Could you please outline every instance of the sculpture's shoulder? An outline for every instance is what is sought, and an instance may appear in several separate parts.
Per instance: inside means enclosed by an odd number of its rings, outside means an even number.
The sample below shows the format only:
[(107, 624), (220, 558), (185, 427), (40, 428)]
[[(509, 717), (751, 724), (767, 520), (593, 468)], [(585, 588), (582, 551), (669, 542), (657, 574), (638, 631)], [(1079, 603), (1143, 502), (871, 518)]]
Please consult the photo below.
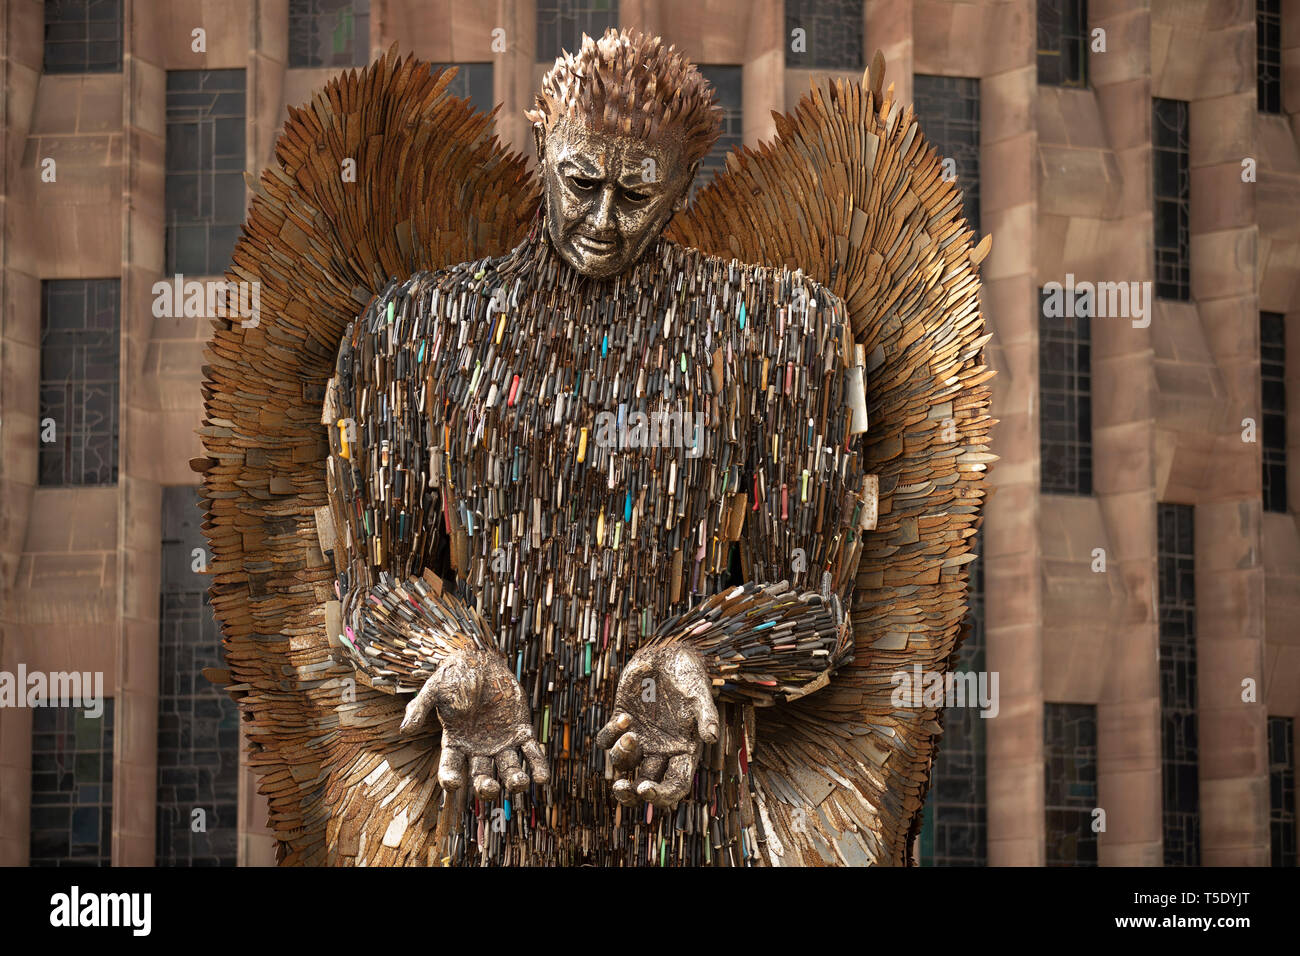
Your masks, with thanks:
[[(770, 325), (785, 326), (791, 322), (827, 344), (828, 349), (839, 351), (851, 341), (848, 335), (849, 319), (846, 304), (826, 286), (798, 269), (745, 262), (711, 255), (699, 249), (664, 240), (664, 257), (670, 268), (702, 276), (701, 291), (710, 295), (726, 288), (730, 294), (725, 298), (737, 304), (721, 312), (724, 322), (740, 324), (754, 333), (762, 332)], [(743, 301), (745, 307), (743, 317), (739, 305)]]

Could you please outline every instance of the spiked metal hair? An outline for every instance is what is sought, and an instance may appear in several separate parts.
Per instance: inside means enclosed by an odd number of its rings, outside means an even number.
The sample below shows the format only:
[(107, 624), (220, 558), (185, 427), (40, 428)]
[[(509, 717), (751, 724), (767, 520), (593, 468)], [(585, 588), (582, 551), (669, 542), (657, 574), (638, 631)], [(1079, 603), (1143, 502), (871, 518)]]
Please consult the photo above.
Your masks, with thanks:
[(720, 135), (722, 112), (712, 88), (687, 57), (656, 37), (635, 31), (609, 29), (598, 41), (584, 34), (578, 53), (564, 52), (544, 78), (533, 109), (525, 115), (543, 134), (565, 118), (576, 118), (598, 130), (650, 140), (680, 137), (690, 163), (705, 156)]

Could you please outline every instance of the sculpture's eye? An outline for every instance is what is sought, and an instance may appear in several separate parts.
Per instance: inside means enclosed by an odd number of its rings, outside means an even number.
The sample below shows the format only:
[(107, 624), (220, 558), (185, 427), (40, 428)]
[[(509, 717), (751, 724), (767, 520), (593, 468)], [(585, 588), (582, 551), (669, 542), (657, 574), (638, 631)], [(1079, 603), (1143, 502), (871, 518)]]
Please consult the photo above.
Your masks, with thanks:
[(623, 197), (630, 202), (635, 203), (639, 203), (651, 198), (649, 193), (635, 190), (623, 189)]
[(595, 189), (599, 185), (599, 181), (594, 179), (572, 176), (569, 179), (574, 188), (582, 192), (589, 192)]

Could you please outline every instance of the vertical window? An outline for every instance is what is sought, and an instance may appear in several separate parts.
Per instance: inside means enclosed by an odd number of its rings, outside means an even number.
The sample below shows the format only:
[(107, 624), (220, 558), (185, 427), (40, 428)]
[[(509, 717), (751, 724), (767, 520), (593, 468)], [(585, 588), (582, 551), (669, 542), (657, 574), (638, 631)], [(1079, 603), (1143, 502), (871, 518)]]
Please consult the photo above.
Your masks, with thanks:
[(44, 58), (43, 69), (45, 73), (81, 73), (120, 72), (122, 68), (123, 33), (122, 0), (47, 0), (44, 4)]
[(1070, 293), (1064, 290), (1053, 293), (1040, 289), (1039, 355), (1040, 483), (1042, 492), (1052, 494), (1090, 495), (1092, 491), (1092, 442), (1090, 356), (1090, 319), (1080, 315), (1081, 298), (1069, 304), (1057, 299)]
[(370, 0), (289, 0), (289, 66), (293, 68), (348, 67), (366, 65), (369, 61), (369, 24)]
[(1296, 867), (1298, 862), (1296, 799), (1294, 756), (1295, 752), (1294, 717), (1268, 717), (1271, 865), (1275, 867)]
[[(922, 865), (957, 866), (987, 866), (987, 823), (985, 719), (977, 706), (945, 708), (938, 757), (933, 761), (920, 840), (920, 858)], [(982, 557), (970, 562), (969, 607), (966, 632), (954, 670), (979, 674), (985, 671), (985, 632)]]
[(436, 63), (433, 67), (456, 67), (458, 72), (447, 88), (448, 94), (467, 100), (478, 111), (489, 113), (495, 105), (493, 85), (493, 64), (489, 62), (476, 62), (472, 63)]
[(743, 70), (742, 66), (722, 65), (700, 65), (698, 68), (703, 76), (713, 87), (716, 92), (718, 105), (723, 109), (721, 135), (709, 153), (702, 161), (692, 191), (705, 187), (718, 170), (725, 169), (725, 155), (743, 143)]
[(1154, 176), (1154, 211), (1156, 290), (1158, 297), (1185, 301), (1190, 299), (1189, 228), (1190, 175), (1189, 170), (1189, 105), (1185, 100), (1153, 99), (1152, 137)]
[[(195, 487), (163, 488), (162, 587), (160, 610), (156, 843), (156, 865), (237, 865), (238, 756), (238, 717), (236, 705), (229, 695), (202, 676), (203, 669), (224, 667), (220, 634), (208, 602), (207, 543), (199, 529), (203, 518)], [(195, 810), (202, 811), (204, 830), (194, 832)]]
[(861, 70), (865, 67), (863, 47), (864, 15), (864, 0), (785, 0), (785, 20), (786, 66), (796, 68), (846, 69)]
[(42, 283), (42, 306), (39, 479), (42, 486), (113, 485), (118, 478), (118, 438), (120, 279), (93, 279), (89, 280), (49, 280)]
[(575, 52), (579, 49), (583, 33), (597, 39), (609, 29), (618, 27), (618, 0), (536, 0), (536, 22), (537, 28), (536, 61), (550, 63), (560, 56), (562, 51)]
[(87, 716), (88, 702), (78, 701), (33, 709), (30, 859), (31, 866), (111, 866), (114, 699), (104, 698), (100, 716)]
[(914, 78), (915, 108), (922, 130), (945, 164), (945, 171), (954, 174), (963, 194), (965, 216), (970, 226), (978, 233), (980, 228), (980, 91), (978, 78), (937, 76), (916, 74)]
[(245, 70), (197, 70), (167, 72), (166, 115), (166, 270), (169, 274), (222, 275), (229, 265), (245, 209)]
[(1262, 312), (1260, 316), (1261, 370), (1261, 440), (1263, 509), (1267, 511), (1284, 513), (1288, 510), (1285, 357), (1285, 317), (1280, 313)]
[(1164, 865), (1171, 866), (1199, 866), (1199, 814), (1197, 672), (1195, 610), (1194, 510), (1190, 505), (1158, 504), (1159, 658), (1161, 700)]
[(1281, 23), (1280, 0), (1256, 0), (1257, 50), (1257, 102), (1259, 111), (1269, 113), (1281, 113), (1282, 68), (1281, 63)]
[(1098, 858), (1097, 834), (1092, 829), (1094, 809), (1098, 806), (1097, 783), (1097, 709), (1094, 704), (1050, 703), (1044, 704), (1044, 731), (1046, 836), (1045, 857), (1047, 866), (1096, 866)]
[(1087, 62), (1089, 47), (1086, 0), (1037, 0), (1037, 63), (1039, 84), (1072, 87), (1083, 87), (1087, 85)]

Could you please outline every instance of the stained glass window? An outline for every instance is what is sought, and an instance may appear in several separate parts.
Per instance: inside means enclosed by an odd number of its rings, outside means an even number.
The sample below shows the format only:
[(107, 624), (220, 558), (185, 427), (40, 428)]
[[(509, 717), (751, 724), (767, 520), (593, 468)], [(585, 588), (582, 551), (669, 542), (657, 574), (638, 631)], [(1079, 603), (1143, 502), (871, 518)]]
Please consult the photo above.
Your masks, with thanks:
[(785, 0), (786, 67), (803, 67), (862, 70), (865, 66), (863, 48), (864, 0)]
[(716, 92), (718, 104), (724, 110), (721, 135), (710, 152), (702, 161), (692, 190), (697, 190), (707, 185), (718, 170), (725, 169), (726, 154), (743, 143), (743, 70), (742, 66), (718, 65), (700, 65), (699, 70)]
[(245, 70), (191, 70), (167, 72), (166, 117), (166, 273), (218, 277), (228, 268), (245, 211)]
[(123, 35), (122, 0), (47, 0), (44, 4), (44, 73), (69, 73), (121, 72), (122, 67)]
[(1156, 291), (1159, 298), (1190, 300), (1190, 219), (1189, 118), (1188, 104), (1185, 100), (1153, 99), (1152, 143), (1153, 147)]
[(978, 78), (915, 74), (914, 79), (914, 96), (916, 113), (922, 130), (945, 164), (945, 172), (954, 176), (963, 194), (965, 215), (971, 227), (978, 233), (980, 229), (980, 91)]
[(1260, 111), (1270, 113), (1281, 113), (1282, 64), (1281, 55), (1281, 23), (1280, 0), (1256, 0), (1257, 50), (1257, 104)]
[(369, 62), (369, 26), (370, 0), (289, 0), (289, 66), (310, 68), (363, 66)]
[(1097, 866), (1098, 835), (1093, 830), (1094, 820), (1093, 811), (1098, 805), (1097, 782), (1097, 707), (1091, 704), (1046, 702), (1044, 706), (1045, 810), (1046, 835), (1045, 858), (1047, 866)]
[(471, 62), (469, 63), (436, 63), (435, 67), (456, 67), (458, 71), (447, 88), (449, 94), (468, 100), (475, 109), (488, 114), (495, 107), (493, 84), (493, 64), (489, 62)]
[(99, 716), (87, 716), (96, 709), (90, 701), (64, 702), (65, 706), (45, 706), (33, 710), (30, 858), (31, 866), (111, 866), (114, 709), (114, 699), (104, 698)]
[(580, 46), (583, 33), (597, 39), (612, 27), (618, 27), (618, 0), (536, 0), (536, 22), (537, 28), (536, 61), (550, 63), (559, 57), (562, 51), (575, 52)]
[(156, 843), (156, 865), (235, 866), (237, 859), (238, 759), (238, 713), (233, 699), (203, 676), (203, 668), (224, 668), (220, 634), (208, 602), (207, 543), (200, 529), (202, 519), (197, 492), (192, 486), (163, 488), (162, 587), (160, 611)]
[(1296, 800), (1295, 769), (1295, 719), (1288, 717), (1269, 717), (1267, 730), (1269, 754), (1271, 865), (1277, 867), (1296, 867), (1298, 863)]
[(39, 477), (42, 486), (113, 485), (118, 477), (118, 443), (120, 284), (118, 279), (45, 280), (42, 284), (42, 310)]
[(1261, 409), (1260, 438), (1262, 461), (1262, 482), (1263, 506), (1266, 511), (1286, 513), (1288, 507), (1287, 488), (1287, 444), (1285, 358), (1285, 318), (1280, 313), (1262, 312), (1260, 316), (1261, 376)]
[(1087, 61), (1089, 50), (1089, 37), (1086, 0), (1037, 0), (1037, 53), (1038, 83), (1045, 85), (1082, 87), (1087, 85)]
[[(987, 814), (985, 725), (988, 719), (981, 717), (979, 707), (949, 707), (943, 711), (943, 733), (939, 742), (939, 754), (932, 764), (930, 786), (926, 799), (919, 854), (922, 865), (957, 866), (987, 866)], [(966, 621), (967, 630), (952, 670), (977, 674), (985, 672), (983, 560), (979, 558), (970, 563), (969, 609)]]
[[(1040, 483), (1042, 492), (1052, 494), (1090, 495), (1092, 491), (1092, 442), (1090, 352), (1090, 319), (1077, 314), (1078, 308), (1049, 310), (1047, 304), (1050, 293), (1040, 288), (1039, 363)], [(1052, 314), (1048, 312), (1075, 312), (1073, 316)]]
[(1197, 672), (1195, 605), (1194, 511), (1192, 506), (1162, 503), (1158, 505), (1158, 539), (1159, 661), (1161, 700), (1164, 864), (1168, 866), (1199, 866), (1199, 810)]

